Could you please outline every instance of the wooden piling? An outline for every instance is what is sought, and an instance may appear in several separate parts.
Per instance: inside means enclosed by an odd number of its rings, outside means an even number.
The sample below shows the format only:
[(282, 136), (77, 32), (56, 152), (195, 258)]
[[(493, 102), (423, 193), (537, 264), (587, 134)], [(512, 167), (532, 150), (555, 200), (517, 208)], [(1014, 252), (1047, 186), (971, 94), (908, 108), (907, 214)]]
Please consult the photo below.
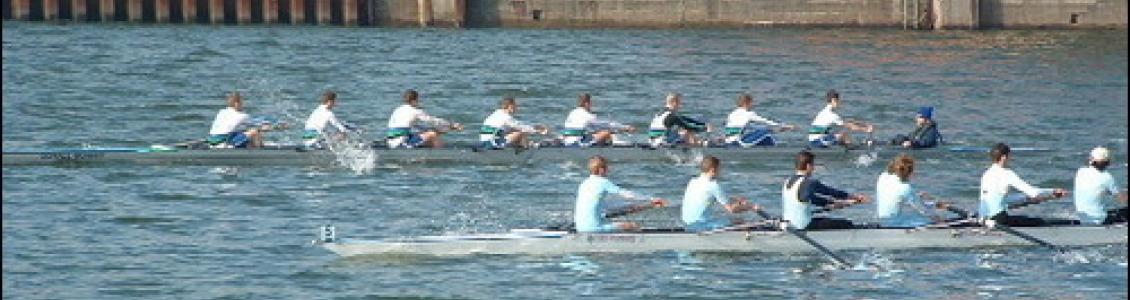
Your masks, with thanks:
[(330, 23), (332, 19), (332, 11), (331, 0), (314, 0), (316, 5), (316, 20), (319, 25), (324, 25)]
[(305, 5), (304, 0), (290, 0), (289, 5), (290, 23), (295, 25), (304, 23), (306, 19), (305, 16)]
[(181, 14), (180, 16), (183, 23), (197, 23), (197, 4), (196, 0), (180, 0)]
[(99, 20), (103, 22), (107, 22), (114, 21), (115, 15), (115, 5), (114, 0), (99, 0)]
[(358, 24), (358, 5), (357, 0), (341, 0), (342, 6), (341, 10), (342, 12), (342, 19), (343, 25), (348, 26), (354, 26)]
[(87, 0), (69, 0), (69, 4), (71, 5), (71, 14), (72, 20), (78, 22), (87, 20)]
[(42, 16), (44, 21), (53, 21), (57, 19), (59, 10), (58, 0), (42, 0), (43, 10), (43, 14)]
[(170, 10), (170, 0), (154, 0), (154, 21), (157, 23), (165, 23), (169, 22)]
[(224, 22), (224, 5), (223, 0), (205, 0), (208, 1), (208, 17), (209, 23), (214, 24), (220, 24)]
[(234, 0), (236, 5), (236, 22), (239, 24), (245, 24), (251, 22), (251, 0)]
[(433, 19), (432, 0), (417, 0), (418, 8), (418, 19), (420, 27), (429, 27), (432, 23)]
[(279, 9), (278, 0), (262, 0), (262, 12), (263, 23), (267, 24), (276, 23), (278, 20), (279, 13)]
[(127, 0), (126, 6), (127, 12), (126, 10), (127, 16), (127, 21), (132, 22), (136, 22), (141, 21), (143, 17), (142, 10), (142, 4), (141, 0)]
[(10, 2), (11, 18), (18, 20), (29, 20), (30, 16), (30, 0), (11, 0)]

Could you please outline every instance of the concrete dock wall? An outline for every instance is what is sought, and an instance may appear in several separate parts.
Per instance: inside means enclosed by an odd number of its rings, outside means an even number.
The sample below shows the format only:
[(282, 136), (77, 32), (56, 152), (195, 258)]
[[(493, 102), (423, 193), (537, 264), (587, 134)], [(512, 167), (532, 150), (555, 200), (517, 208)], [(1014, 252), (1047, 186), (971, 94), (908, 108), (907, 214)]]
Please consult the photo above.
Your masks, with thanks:
[(405, 27), (517, 27), (540, 28), (679, 28), (712, 27), (897, 27), (912, 29), (1049, 28), (1127, 28), (1127, 0), (3, 0), (4, 19), (43, 21), (122, 21), (147, 23), (288, 24)]
[(789, 1), (769, 0), (599, 0), (577, 1), (542, 0), (487, 0), (467, 2), (468, 27), (647, 27), (671, 28), (678, 27), (739, 27), (762, 26), (806, 26), (889, 27), (902, 26), (904, 18), (912, 20), (913, 11), (904, 11), (904, 2), (913, 2), (914, 0), (800, 0)]

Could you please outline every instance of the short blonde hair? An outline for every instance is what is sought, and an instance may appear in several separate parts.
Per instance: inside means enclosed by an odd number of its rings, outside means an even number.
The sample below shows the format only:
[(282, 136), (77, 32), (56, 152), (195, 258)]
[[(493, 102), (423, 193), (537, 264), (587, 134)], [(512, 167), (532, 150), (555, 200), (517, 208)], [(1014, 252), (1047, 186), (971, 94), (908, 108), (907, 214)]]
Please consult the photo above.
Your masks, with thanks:
[(702, 159), (701, 168), (701, 172), (708, 172), (713, 170), (716, 171), (720, 165), (720, 161), (717, 157), (713, 156), (707, 156)]
[(607, 162), (606, 158), (598, 155), (594, 155), (589, 159), (588, 163), (588, 167), (591, 173), (595, 174), (600, 169), (607, 169)]
[(892, 174), (898, 176), (901, 181), (906, 182), (908, 181), (910, 176), (914, 170), (914, 159), (909, 155), (904, 153), (899, 155), (890, 162), (887, 167), (887, 171)]
[(668, 93), (665, 100), (667, 104), (672, 104), (670, 103), (681, 101), (681, 95), (677, 93), (673, 92), (669, 93)]

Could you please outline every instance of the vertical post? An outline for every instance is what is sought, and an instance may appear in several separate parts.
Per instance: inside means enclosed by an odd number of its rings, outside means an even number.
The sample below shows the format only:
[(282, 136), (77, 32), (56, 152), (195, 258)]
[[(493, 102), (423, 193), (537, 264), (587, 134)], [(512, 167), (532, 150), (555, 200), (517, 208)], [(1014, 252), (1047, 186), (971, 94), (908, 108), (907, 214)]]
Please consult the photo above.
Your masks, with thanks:
[(181, 12), (182, 22), (187, 23), (193, 23), (197, 22), (197, 11), (196, 0), (181, 0)]
[(11, 9), (12, 18), (18, 20), (29, 20), (30, 14), (30, 0), (11, 0), (10, 4), (11, 6), (10, 11)]
[(115, 7), (114, 0), (100, 0), (99, 5), (100, 21), (105, 22), (110, 21), (114, 21), (115, 13)]
[(71, 9), (72, 13), (72, 17), (73, 21), (85, 21), (87, 13), (87, 0), (70, 0)]
[(43, 21), (52, 21), (56, 19), (59, 11), (58, 0), (42, 0), (43, 8)]
[(278, 21), (278, 0), (262, 0), (262, 10), (263, 21), (265, 24), (269, 24), (274, 23)]
[(166, 23), (169, 21), (170, 9), (170, 5), (169, 0), (154, 0), (154, 21), (157, 23)]
[(141, 21), (143, 16), (142, 15), (142, 5), (141, 0), (127, 0), (127, 20), (130, 22), (134, 22)]
[(342, 0), (342, 19), (343, 25), (348, 26), (353, 26), (357, 25), (358, 21), (358, 4), (357, 0)]
[(454, 0), (454, 9), (455, 15), (453, 18), (455, 28), (462, 28), (465, 26), (466, 14), (466, 0)]
[(236, 20), (238, 24), (245, 24), (250, 22), (251, 18), (251, 0), (234, 0), (236, 8)]
[(332, 15), (331, 14), (331, 0), (314, 0), (316, 5), (316, 15), (315, 17), (318, 24), (321, 25), (328, 24), (331, 20)]
[(305, 9), (304, 0), (289, 0), (290, 20), (290, 24), (300, 24), (305, 22)]
[(209, 19), (209, 23), (214, 24), (223, 23), (224, 19), (224, 5), (223, 0), (205, 0), (209, 2), (208, 9)]
[(418, 0), (418, 5), (419, 17), (418, 15), (420, 27), (428, 27), (432, 22), (433, 17), (432, 4), (432, 0)]

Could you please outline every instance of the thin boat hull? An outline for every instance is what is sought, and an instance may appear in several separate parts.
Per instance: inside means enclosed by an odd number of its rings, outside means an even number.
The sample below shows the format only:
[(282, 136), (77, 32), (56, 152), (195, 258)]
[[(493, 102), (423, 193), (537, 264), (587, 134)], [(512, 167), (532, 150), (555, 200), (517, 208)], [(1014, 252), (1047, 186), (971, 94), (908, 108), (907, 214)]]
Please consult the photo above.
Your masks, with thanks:
[[(581, 234), (546, 231), (539, 234), (497, 234), (451, 237), (442, 236), (380, 241), (348, 239), (323, 243), (323, 247), (343, 257), (367, 255), (413, 255), (452, 256), (482, 254), (503, 255), (554, 255), (578, 253), (647, 253), (665, 251), (708, 252), (754, 252), (787, 253), (813, 252), (813, 248), (794, 236), (780, 231), (721, 232), (712, 234), (664, 233)], [(978, 228), (916, 230), (896, 229), (870, 229), (810, 231), (809, 236), (829, 248), (839, 250), (888, 250), (934, 248), (968, 248), (1014, 246), (1034, 246), (1029, 242), (1000, 231), (988, 231)], [(1127, 230), (1125, 225), (1110, 226), (1077, 226), (1017, 228), (1019, 230), (1056, 245), (1075, 246), (1127, 243)]]
[[(469, 147), (461, 147), (437, 149), (400, 149), (372, 148), (365, 150), (349, 151), (345, 154), (336, 154), (328, 150), (309, 150), (296, 147), (273, 147), (264, 149), (164, 149), (138, 148), (72, 149), (41, 151), (3, 151), (3, 167), (24, 166), (166, 165), (242, 166), (247, 165), (288, 166), (304, 166), (331, 165), (338, 161), (349, 161), (371, 155), (375, 163), (398, 164), (425, 163), (456, 163), (498, 165), (517, 165), (535, 162), (582, 162), (594, 155), (601, 155), (615, 162), (643, 162), (647, 161), (678, 162), (697, 161), (707, 155), (713, 155), (729, 163), (751, 163), (781, 161), (789, 161), (802, 148), (782, 147), (744, 148), (670, 148), (616, 147), (575, 148), (567, 147), (547, 147), (523, 150), (513, 149), (492, 150)], [(890, 149), (870, 149), (848, 150), (841, 148), (811, 150), (825, 161), (853, 161), (858, 158), (872, 158), (885, 157), (910, 150), (918, 157), (970, 157), (981, 158), (982, 152), (959, 148), (916, 150)], [(1051, 151), (1046, 149), (1033, 149), (1033, 151)]]

